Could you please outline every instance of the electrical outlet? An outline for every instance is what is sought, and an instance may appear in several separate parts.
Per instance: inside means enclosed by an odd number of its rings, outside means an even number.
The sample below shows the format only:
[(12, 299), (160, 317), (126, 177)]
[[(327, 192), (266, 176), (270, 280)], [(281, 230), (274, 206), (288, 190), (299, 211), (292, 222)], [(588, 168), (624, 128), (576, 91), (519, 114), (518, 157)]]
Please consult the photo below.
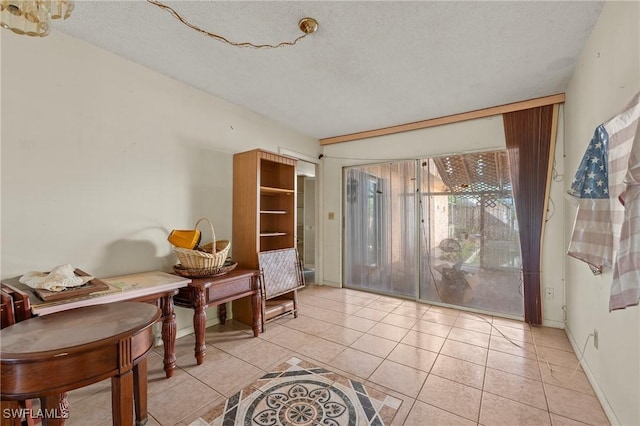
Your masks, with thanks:
[(594, 329), (593, 333), (594, 339), (594, 346), (597, 350), (598, 349), (599, 341), (598, 337), (598, 333), (597, 329)]
[(549, 300), (553, 300), (554, 298), (554, 288), (550, 287), (545, 287), (545, 299)]

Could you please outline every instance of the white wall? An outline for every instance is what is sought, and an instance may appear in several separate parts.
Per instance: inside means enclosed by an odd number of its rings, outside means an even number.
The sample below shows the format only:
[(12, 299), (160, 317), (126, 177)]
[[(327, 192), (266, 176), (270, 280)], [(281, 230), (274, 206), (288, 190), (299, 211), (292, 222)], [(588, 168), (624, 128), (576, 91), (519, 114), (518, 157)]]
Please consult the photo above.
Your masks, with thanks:
[[(612, 274), (609, 270), (599, 276), (593, 276), (585, 264), (567, 256), (566, 265), (567, 332), (578, 354), (587, 340), (588, 335), (597, 329), (599, 337), (599, 348), (595, 349), (590, 339), (585, 351), (583, 365), (612, 423), (624, 425), (640, 425), (640, 307), (636, 306), (612, 312), (607, 311)], [(565, 118), (565, 170), (567, 174), (564, 185), (567, 189), (596, 127), (618, 113), (640, 89), (640, 2), (607, 2), (593, 31), (581, 55), (566, 92)], [(574, 205), (566, 202), (565, 214), (566, 226), (566, 241), (569, 240), (576, 212)]]
[[(323, 180), (322, 197), (321, 227), (323, 258), (323, 278), (325, 283), (331, 285), (342, 285), (342, 167), (359, 164), (380, 162), (384, 160), (408, 159), (456, 153), (505, 149), (505, 140), (502, 115), (470, 121), (350, 142), (324, 146), (321, 163)], [(553, 215), (547, 224), (544, 246), (550, 253), (543, 257), (542, 286), (554, 287), (555, 300), (543, 302), (544, 325), (563, 327), (563, 315), (562, 311), (564, 284), (562, 275), (558, 273), (562, 268), (563, 220), (562, 213), (562, 184), (555, 181), (552, 187), (552, 195), (558, 214)], [(562, 163), (562, 153), (560, 149), (555, 155)], [(335, 213), (335, 220), (328, 220), (330, 211)]]
[[(22, 36), (1, 30), (2, 103), (1, 118), (2, 251), (1, 276), (5, 278), (19, 275), (31, 270), (43, 271), (65, 262), (101, 277), (151, 270), (170, 270), (177, 261), (166, 238), (171, 229), (191, 228), (199, 217), (212, 218), (218, 239), (230, 239), (232, 223), (232, 153), (259, 147), (276, 152), (282, 147), (317, 158), (319, 148), (317, 140), (304, 136), (265, 118), (216, 98), (93, 46), (56, 32), (41, 40)], [(180, 328), (191, 326), (190, 312), (178, 318)]]
[[(542, 243), (541, 266), (541, 281), (543, 325), (551, 327), (564, 328), (564, 314), (563, 307), (565, 303), (564, 295), (565, 291), (564, 265), (563, 261), (565, 252), (564, 239), (564, 232), (565, 224), (564, 217), (565, 191), (564, 186), (566, 179), (564, 167), (564, 109), (560, 105), (558, 120), (557, 139), (556, 141), (552, 179), (549, 196), (547, 216)], [(546, 288), (552, 289), (553, 298), (546, 298)]]

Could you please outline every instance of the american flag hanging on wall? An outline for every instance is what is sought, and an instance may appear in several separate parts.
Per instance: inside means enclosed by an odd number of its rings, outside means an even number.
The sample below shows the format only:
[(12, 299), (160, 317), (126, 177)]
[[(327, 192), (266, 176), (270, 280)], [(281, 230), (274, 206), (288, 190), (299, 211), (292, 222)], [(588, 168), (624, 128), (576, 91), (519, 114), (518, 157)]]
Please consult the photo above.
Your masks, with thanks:
[(637, 304), (640, 297), (640, 151), (636, 137), (640, 115), (640, 92), (633, 99), (625, 110), (597, 128), (577, 171), (568, 193), (577, 198), (578, 209), (571, 239), (567, 254), (588, 263), (594, 273), (601, 273), (603, 265), (613, 269), (614, 273), (610, 299), (610, 309), (618, 309)]
[(609, 138), (603, 124), (596, 128), (595, 132), (579, 166), (568, 193), (573, 196), (578, 198), (578, 210), (568, 254), (589, 264), (594, 273), (602, 273), (602, 266), (612, 267), (612, 248), (611, 221), (609, 203), (609, 191), (607, 165)]

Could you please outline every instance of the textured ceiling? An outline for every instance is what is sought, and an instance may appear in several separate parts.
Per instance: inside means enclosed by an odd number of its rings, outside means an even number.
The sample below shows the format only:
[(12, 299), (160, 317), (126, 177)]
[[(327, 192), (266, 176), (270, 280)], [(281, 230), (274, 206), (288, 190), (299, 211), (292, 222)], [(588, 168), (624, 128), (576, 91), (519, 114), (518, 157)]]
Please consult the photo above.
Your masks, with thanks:
[(261, 50), (229, 46), (189, 29), (163, 10), (143, 0), (132, 1), (76, 1), (76, 9), (69, 20), (52, 22), (55, 29), (105, 49), (149, 68), (289, 126), (308, 136), (324, 138), (444, 116), (563, 92), (582, 49), (603, 6), (602, 2), (550, 1), (492, 2), (368, 1), (256, 1), (179, 1), (165, 2), (192, 23), (234, 41), (260, 43), (276, 43), (301, 36), (297, 23), (302, 17), (311, 16), (319, 22), (319, 30), (290, 47)]

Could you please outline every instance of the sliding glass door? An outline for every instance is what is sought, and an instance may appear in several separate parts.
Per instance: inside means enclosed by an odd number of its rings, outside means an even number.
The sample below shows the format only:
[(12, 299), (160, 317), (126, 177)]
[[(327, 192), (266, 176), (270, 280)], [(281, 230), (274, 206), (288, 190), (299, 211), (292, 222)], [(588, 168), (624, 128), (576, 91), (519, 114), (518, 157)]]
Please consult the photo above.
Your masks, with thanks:
[(410, 297), (426, 301), (459, 306), (519, 317), (523, 315), (520, 249), (518, 231), (505, 151), (467, 154), (346, 168), (344, 176), (345, 188), (345, 259), (344, 280), (345, 286)]
[(415, 161), (405, 161), (347, 168), (344, 173), (345, 246), (344, 281), (346, 286), (392, 294), (414, 297), (417, 279), (416, 213), (415, 199), (416, 193), (416, 170)]

